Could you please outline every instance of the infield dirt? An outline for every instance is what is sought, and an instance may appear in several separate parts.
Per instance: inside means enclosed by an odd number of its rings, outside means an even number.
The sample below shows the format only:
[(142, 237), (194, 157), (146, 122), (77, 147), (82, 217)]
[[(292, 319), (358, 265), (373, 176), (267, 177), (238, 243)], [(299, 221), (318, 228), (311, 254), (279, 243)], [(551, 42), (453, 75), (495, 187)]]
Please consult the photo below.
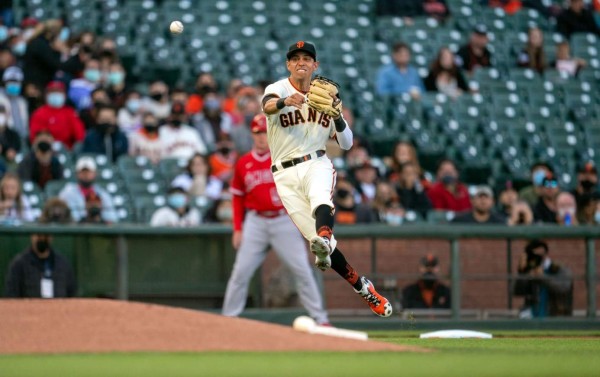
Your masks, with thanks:
[(52, 300), (28, 299), (22, 300), (0, 300), (0, 354), (63, 353), (85, 353), (155, 351), (169, 352), (196, 351), (409, 351), (425, 351), (419, 347), (402, 346), (376, 341), (361, 341), (300, 333), (289, 327), (240, 318), (229, 318), (205, 312), (141, 303), (94, 299), (56, 299)]

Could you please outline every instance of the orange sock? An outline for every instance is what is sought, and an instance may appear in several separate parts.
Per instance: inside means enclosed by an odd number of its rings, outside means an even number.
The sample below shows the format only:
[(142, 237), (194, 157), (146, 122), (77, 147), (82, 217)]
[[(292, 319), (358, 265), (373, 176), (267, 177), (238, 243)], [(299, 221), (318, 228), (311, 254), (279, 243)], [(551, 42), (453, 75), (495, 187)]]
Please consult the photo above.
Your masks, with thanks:
[(331, 238), (332, 234), (332, 230), (329, 226), (325, 226), (325, 225), (319, 228), (317, 232), (320, 237), (326, 237), (329, 239)]

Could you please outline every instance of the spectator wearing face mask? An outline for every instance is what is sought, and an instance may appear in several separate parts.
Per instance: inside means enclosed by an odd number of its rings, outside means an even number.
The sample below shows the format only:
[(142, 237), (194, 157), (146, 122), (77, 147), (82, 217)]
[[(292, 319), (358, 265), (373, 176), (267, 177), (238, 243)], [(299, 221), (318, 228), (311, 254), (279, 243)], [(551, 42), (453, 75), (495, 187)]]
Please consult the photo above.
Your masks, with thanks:
[(233, 211), (231, 194), (228, 192), (229, 188), (229, 185), (224, 185), (223, 190), (219, 199), (214, 202), (212, 207), (207, 211), (206, 216), (206, 222), (213, 223), (218, 223), (228, 225), (232, 225), (233, 221)]
[(202, 111), (192, 116), (192, 125), (199, 133), (202, 139), (208, 147), (210, 153), (216, 149), (216, 143), (226, 136), (230, 136), (233, 126), (231, 115), (222, 110), (222, 100), (220, 96), (217, 92), (212, 91), (204, 94), (204, 105)]
[[(11, 261), (6, 277), (4, 288), (4, 296), (11, 298), (57, 298), (72, 297), (76, 295), (77, 289), (75, 277), (72, 267), (66, 258), (56, 251), (53, 245), (53, 236), (46, 234), (31, 234), (30, 239), (30, 244), (26, 250), (18, 255)], [(52, 222), (46, 219), (40, 219), (42, 224)]]
[(24, 139), (29, 135), (29, 117), (27, 101), (25, 99), (21, 94), (22, 90), (23, 74), (22, 70), (16, 66), (11, 66), (5, 70), (2, 76), (3, 90), (0, 90), (0, 104), (4, 106), (7, 110), (9, 127), (18, 132), (19, 136)]
[(209, 92), (215, 92), (219, 89), (216, 81), (213, 75), (209, 72), (201, 72), (198, 76), (196, 81), (195, 88), (195, 92), (190, 95), (186, 103), (186, 114), (195, 114), (199, 112), (203, 109), (204, 105), (204, 96)]
[(119, 220), (114, 207), (112, 198), (109, 193), (95, 183), (97, 166), (93, 158), (89, 156), (79, 157), (75, 167), (76, 171), (77, 182), (68, 182), (59, 194), (59, 198), (65, 201), (70, 208), (73, 220), (77, 222), (88, 215), (87, 211), (90, 206), (86, 201), (99, 199), (101, 203), (101, 216), (103, 221), (107, 223), (115, 223)]
[(96, 120), (96, 124), (95, 128), (89, 131), (85, 138), (81, 152), (88, 153), (103, 154), (111, 161), (115, 162), (122, 155), (127, 154), (129, 146), (127, 137), (118, 127), (116, 123), (116, 112), (113, 106), (107, 105), (103, 105), (97, 109)]
[(141, 94), (137, 91), (133, 90), (128, 92), (125, 98), (125, 105), (119, 109), (118, 113), (117, 122), (120, 129), (122, 131), (128, 136), (142, 127), (142, 114), (146, 111), (142, 107)]
[(65, 102), (66, 100), (65, 87), (63, 83), (58, 81), (53, 81), (46, 87), (46, 104), (37, 109), (32, 115), (30, 125), (30, 140), (32, 143), (36, 134), (42, 130), (46, 130), (50, 132), (56, 141), (63, 143), (70, 150), (75, 143), (83, 140), (85, 136), (85, 130), (82, 122), (73, 108), (66, 106)]
[(201, 222), (201, 216), (198, 209), (189, 207), (189, 199), (183, 188), (179, 187), (171, 187), (168, 192), (167, 199), (167, 205), (156, 210), (152, 216), (150, 221), (150, 225), (156, 227), (162, 226), (173, 227), (189, 227), (198, 226)]
[(577, 170), (577, 186), (570, 192), (576, 199), (578, 209), (582, 209), (582, 201), (583, 197), (600, 193), (598, 183), (598, 173), (597, 168), (593, 161), (586, 161), (579, 166)]
[(405, 162), (399, 166), (399, 176), (396, 186), (396, 190), (403, 208), (417, 212), (424, 218), (426, 217), (427, 213), (432, 207), (431, 203), (425, 191), (425, 189), (419, 176), (419, 167), (411, 162)]
[(432, 205), (433, 209), (438, 210), (459, 212), (471, 210), (471, 205), (467, 188), (463, 183), (459, 182), (459, 178), (458, 171), (454, 162), (448, 159), (443, 159), (438, 165), (436, 176), (437, 182), (431, 186), (427, 193)]
[(209, 156), (209, 165), (213, 175), (223, 182), (229, 182), (233, 176), (235, 162), (237, 161), (238, 155), (234, 148), (233, 142), (227, 137), (223, 137), (222, 140), (218, 141), (216, 151)]
[(51, 134), (46, 131), (42, 131), (35, 136), (31, 152), (25, 156), (18, 166), (18, 175), (22, 181), (31, 181), (37, 184), (40, 188), (44, 189), (47, 183), (52, 180), (58, 180), (63, 179), (63, 166), (53, 152), (52, 147), (54, 140)]
[(560, 225), (566, 226), (570, 226), (579, 225), (577, 214), (577, 208), (575, 198), (571, 193), (567, 192), (561, 192), (556, 195), (555, 203), (556, 211), (556, 223)]
[(356, 209), (356, 223), (380, 223), (397, 226), (402, 224), (405, 213), (404, 209), (400, 205), (397, 195), (393, 187), (387, 182), (382, 181), (377, 183), (374, 199), (369, 203), (364, 202), (358, 205)]
[(8, 115), (4, 106), (0, 104), (0, 155), (4, 157), (7, 162), (14, 162), (16, 154), (20, 151), (21, 147), (21, 139), (18, 133), (14, 130), (8, 127)]
[(78, 111), (89, 109), (93, 105), (91, 97), (91, 92), (102, 84), (102, 75), (99, 67), (99, 63), (97, 59), (91, 59), (86, 62), (82, 78), (75, 79), (70, 82), (68, 93), (68, 98), (75, 106)]
[(163, 141), (159, 137), (159, 127), (158, 120), (150, 111), (143, 114), (142, 123), (142, 127), (128, 136), (129, 142), (129, 156), (143, 156), (148, 158), (153, 164), (157, 164), (162, 159), (165, 154), (165, 146)]
[(336, 209), (335, 214), (335, 222), (338, 224), (355, 224), (357, 221), (357, 215), (356, 210), (357, 208), (354, 196), (356, 195), (355, 189), (351, 182), (345, 179), (337, 179), (333, 200)]
[(108, 72), (106, 73), (105, 82), (105, 86), (112, 104), (119, 108), (123, 106), (125, 102), (128, 92), (125, 81), (126, 77), (126, 73), (124, 68), (120, 62), (116, 61), (110, 64)]
[(438, 259), (432, 254), (428, 254), (421, 259), (419, 270), (421, 277), (418, 281), (405, 287), (402, 292), (402, 305), (404, 309), (449, 309), (451, 304), (451, 293), (449, 288), (439, 281), (438, 274), (439, 274)]
[(159, 120), (163, 120), (170, 116), (172, 104), (169, 97), (169, 87), (162, 81), (158, 80), (151, 83), (148, 90), (148, 96), (142, 100), (142, 107), (148, 111), (152, 112)]
[(179, 158), (188, 159), (196, 153), (207, 154), (207, 149), (206, 145), (199, 135), (197, 130), (186, 124), (187, 118), (183, 103), (174, 103), (172, 107), (171, 113), (165, 125), (162, 126), (159, 131), (159, 138), (164, 147), (164, 158)]
[(552, 167), (548, 164), (544, 162), (536, 162), (531, 168), (531, 180), (532, 184), (521, 189), (518, 193), (519, 199), (526, 201), (532, 208), (536, 205), (541, 194), (543, 190), (542, 182), (546, 176), (553, 175), (554, 172)]

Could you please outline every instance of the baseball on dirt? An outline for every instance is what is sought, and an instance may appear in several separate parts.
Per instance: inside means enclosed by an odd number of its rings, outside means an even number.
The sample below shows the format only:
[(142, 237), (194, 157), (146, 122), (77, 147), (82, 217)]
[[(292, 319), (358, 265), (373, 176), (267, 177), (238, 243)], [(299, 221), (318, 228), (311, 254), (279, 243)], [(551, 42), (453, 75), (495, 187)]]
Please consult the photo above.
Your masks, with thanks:
[(310, 333), (310, 331), (316, 327), (316, 322), (311, 317), (305, 316), (299, 316), (294, 320), (293, 325), (293, 329), (297, 331)]
[(172, 21), (170, 25), (170, 32), (174, 34), (179, 34), (183, 32), (184, 28), (184, 27), (181, 21), (175, 20), (177, 21)]

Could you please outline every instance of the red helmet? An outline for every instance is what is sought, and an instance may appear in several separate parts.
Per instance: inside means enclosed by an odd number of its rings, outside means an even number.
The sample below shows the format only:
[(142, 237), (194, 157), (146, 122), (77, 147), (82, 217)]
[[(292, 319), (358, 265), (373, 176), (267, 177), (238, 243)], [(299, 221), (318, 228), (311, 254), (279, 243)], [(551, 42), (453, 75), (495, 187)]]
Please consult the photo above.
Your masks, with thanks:
[(263, 114), (257, 114), (253, 119), (250, 126), (251, 132), (254, 133), (266, 132), (267, 130), (267, 120), (265, 115)]

